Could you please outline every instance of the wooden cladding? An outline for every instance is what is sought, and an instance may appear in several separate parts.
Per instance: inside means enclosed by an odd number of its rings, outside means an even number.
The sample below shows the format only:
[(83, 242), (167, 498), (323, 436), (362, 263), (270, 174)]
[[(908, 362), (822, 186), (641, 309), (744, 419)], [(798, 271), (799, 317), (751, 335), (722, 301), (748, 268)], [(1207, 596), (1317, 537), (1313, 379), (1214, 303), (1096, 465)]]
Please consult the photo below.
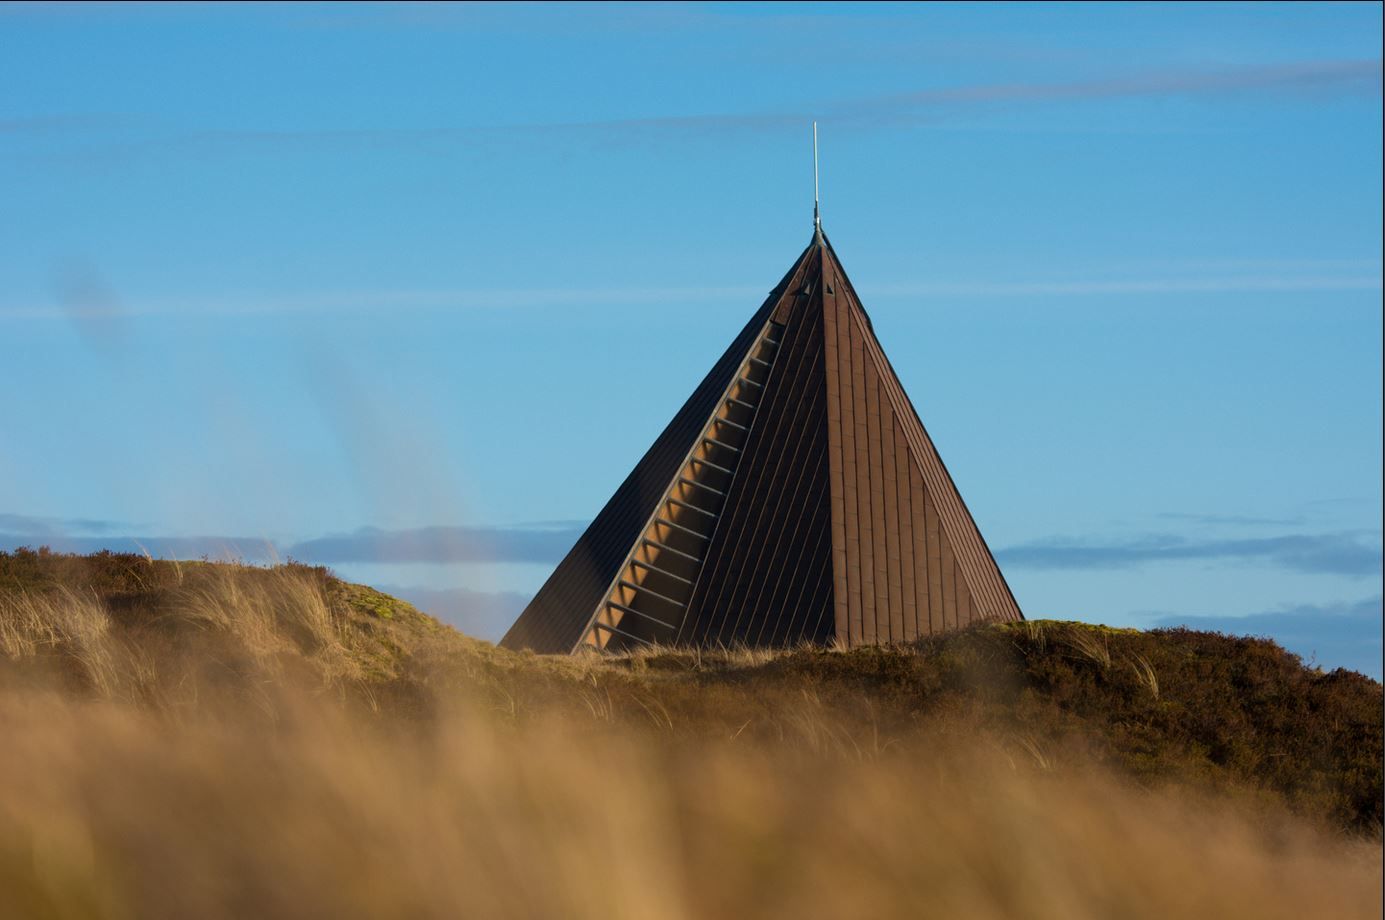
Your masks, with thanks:
[(626, 648), (640, 644), (785, 646), (805, 642), (854, 646), (908, 641), (983, 620), (1020, 620), (1020, 609), (880, 345), (855, 292), (826, 238), (818, 234), (507, 633), (501, 644), (543, 652)]
[[(833, 458), (839, 458), (832, 481), (834, 510), (841, 501), (842, 533), (834, 535), (834, 573), (840, 565), (847, 606), (837, 614), (847, 630), (841, 639), (848, 645), (905, 640), (963, 626), (977, 620), (1021, 620), (1018, 605), (938, 453), (888, 361), (855, 292), (829, 243), (824, 242), (824, 330), (827, 343), (830, 434)], [(860, 500), (862, 488), (870, 490), (869, 504)], [(854, 591), (854, 579), (860, 579), (861, 591)], [(855, 514), (846, 506), (855, 498)]]

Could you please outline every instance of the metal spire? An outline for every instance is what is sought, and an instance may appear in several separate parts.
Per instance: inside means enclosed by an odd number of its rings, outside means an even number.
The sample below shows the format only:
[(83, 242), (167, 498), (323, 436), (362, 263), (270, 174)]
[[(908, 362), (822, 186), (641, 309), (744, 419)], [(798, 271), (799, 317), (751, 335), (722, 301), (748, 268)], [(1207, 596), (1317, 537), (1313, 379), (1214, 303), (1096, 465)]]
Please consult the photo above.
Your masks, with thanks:
[(821, 224), (819, 206), (818, 143), (817, 122), (813, 121), (813, 149), (814, 171), (814, 226), (816, 235), (821, 237)]

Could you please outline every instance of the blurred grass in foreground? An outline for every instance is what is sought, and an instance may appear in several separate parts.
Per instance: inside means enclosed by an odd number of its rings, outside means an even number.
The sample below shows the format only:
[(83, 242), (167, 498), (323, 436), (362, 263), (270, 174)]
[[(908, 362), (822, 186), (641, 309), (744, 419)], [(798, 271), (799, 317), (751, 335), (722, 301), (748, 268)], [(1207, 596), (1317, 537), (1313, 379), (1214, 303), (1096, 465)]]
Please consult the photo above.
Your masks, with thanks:
[(0, 916), (9, 917), (794, 917), (1379, 917), (1379, 773), (1356, 776), (1379, 758), (1379, 683), (1311, 672), (1271, 644), (1031, 623), (899, 650), (648, 654), (609, 661), (516, 656), (460, 636), (397, 601), (298, 565), (265, 570), (135, 559), (0, 558)]

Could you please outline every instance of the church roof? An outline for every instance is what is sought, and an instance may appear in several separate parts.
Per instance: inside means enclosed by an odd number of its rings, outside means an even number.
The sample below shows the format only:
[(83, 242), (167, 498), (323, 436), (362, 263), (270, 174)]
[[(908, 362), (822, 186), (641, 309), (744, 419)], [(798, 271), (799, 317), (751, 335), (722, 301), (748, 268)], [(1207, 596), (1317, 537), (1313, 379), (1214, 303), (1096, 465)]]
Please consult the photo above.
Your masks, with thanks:
[(807, 642), (850, 646), (902, 642), (984, 620), (1019, 620), (1022, 612), (875, 335), (869, 320), (828, 239), (817, 229), (811, 242), (624, 481), (501, 641), (506, 647), (565, 654), (587, 648), (616, 650), (642, 644), (784, 646)]

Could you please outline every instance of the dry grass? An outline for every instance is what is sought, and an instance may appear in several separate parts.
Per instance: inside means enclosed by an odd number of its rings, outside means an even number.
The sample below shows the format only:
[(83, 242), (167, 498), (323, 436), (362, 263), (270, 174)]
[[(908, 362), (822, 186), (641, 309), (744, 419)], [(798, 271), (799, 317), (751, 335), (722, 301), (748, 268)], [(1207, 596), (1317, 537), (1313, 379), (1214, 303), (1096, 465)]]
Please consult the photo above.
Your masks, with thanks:
[[(1072, 714), (1103, 694), (1128, 700), (1118, 719), (1207, 718), (1183, 699), (1186, 677), (1161, 690), (1156, 676), (1187, 656), (1178, 645), (1163, 658), (1063, 624), (1029, 624), (930, 649), (704, 653), (664, 650), (617, 659), (546, 659), (506, 653), (448, 631), (396, 601), (298, 566), (253, 570), (185, 565), (173, 575), (137, 564), (140, 594), (105, 586), (100, 596), (61, 583), (0, 593), (0, 910), (2, 918), (361, 917), (767, 918), (908, 916), (1078, 918), (1379, 916), (1379, 839), (1291, 813), (1269, 793), (1196, 784), (1170, 769), (1142, 786), (1087, 756), (1100, 723)], [(1075, 708), (1056, 722), (1032, 695), (1046, 680)], [(1039, 676), (1024, 689), (997, 662), (1006, 651)], [(991, 702), (970, 687), (976, 679), (1005, 691)]]
[(1086, 918), (1377, 916), (1380, 868), (1374, 844), (1320, 834), (1290, 821), (1251, 820), (1222, 803), (1171, 793), (1143, 793), (1093, 770), (1046, 771), (956, 743), (920, 758), (888, 750), (840, 756), (832, 725), (815, 725), (811, 706), (799, 713), (801, 739), (781, 746), (719, 742), (678, 750), (657, 743), (658, 735), (589, 724), (535, 723), (517, 731), (484, 713), (451, 711), (422, 736), (351, 716), (344, 709), (280, 700), (280, 722), (272, 731), (254, 720), (177, 729), (140, 710), (35, 695), (0, 703), (0, 731), (9, 743), (0, 770), (0, 915), (14, 917), (566, 917), (570, 918), (879, 917), (904, 916)]
[(1111, 667), (1111, 657), (1108, 639), (1103, 633), (1079, 629), (1066, 631), (1064, 638), (1068, 646), (1076, 653), (1085, 657), (1105, 669)]
[(324, 682), (361, 677), (361, 669), (349, 653), (350, 636), (346, 616), (333, 608), (322, 584), (309, 571), (288, 567), (276, 567), (247, 578), (242, 571), (229, 567), (209, 567), (194, 578), (183, 582), (175, 593), (167, 616), (222, 635), (231, 636), (262, 665), (273, 669), (277, 662), (299, 658), (309, 660)]
[(38, 658), (57, 650), (65, 650), (80, 656), (86, 656), (100, 649), (109, 631), (110, 619), (104, 607), (97, 598), (65, 589), (60, 589), (50, 596), (22, 594), (0, 598), (0, 652), (10, 659)]
[(112, 593), (103, 598), (94, 589), (59, 583), (37, 589), (0, 591), (0, 656), (8, 660), (9, 671), (94, 698), (171, 707), (182, 701), (194, 706), (205, 692), (258, 692), (265, 683), (288, 680), (297, 687), (333, 692), (364, 685), (367, 678), (392, 677), (405, 640), (447, 630), (407, 607), (411, 625), (389, 623), (392, 608), (406, 606), (364, 587), (340, 584), (319, 569), (290, 565), (265, 568), (187, 563), (172, 567), (174, 578), (151, 594)]
[(1127, 660), (1139, 680), (1149, 691), (1152, 697), (1157, 700), (1159, 696), (1159, 684), (1157, 674), (1149, 661), (1143, 655), (1133, 654)]

